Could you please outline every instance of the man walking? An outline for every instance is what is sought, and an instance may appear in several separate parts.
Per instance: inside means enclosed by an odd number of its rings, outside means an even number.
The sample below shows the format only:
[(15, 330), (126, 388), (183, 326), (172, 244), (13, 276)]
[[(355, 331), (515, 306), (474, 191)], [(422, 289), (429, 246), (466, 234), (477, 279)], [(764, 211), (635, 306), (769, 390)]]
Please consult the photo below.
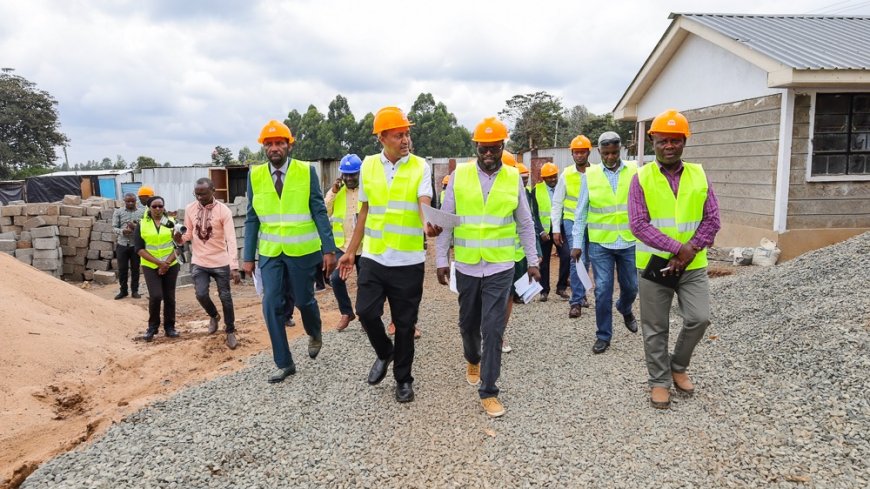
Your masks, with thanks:
[[(373, 130), (383, 148), (381, 153), (368, 156), (363, 160), (360, 176), (359, 200), (362, 204), (353, 237), (339, 263), (342, 279), (346, 279), (354, 266), (356, 252), (365, 234), (359, 270), (356, 311), (377, 357), (368, 375), (368, 384), (375, 385), (384, 379), (390, 362), (394, 362), (393, 372), (396, 383), (395, 399), (399, 402), (414, 401), (412, 366), (414, 355), (414, 331), (423, 290), (425, 252), (424, 247), (424, 230), (421, 206), (430, 206), (433, 193), (430, 167), (425, 160), (411, 153), (410, 121), (398, 107), (384, 107), (375, 114)], [(389, 301), (395, 332), (394, 343), (387, 334), (382, 319), (384, 302)]]
[(269, 382), (280, 382), (297, 371), (288, 346), (285, 327), (284, 292), (290, 286), (306, 332), (309, 336), (308, 353), (312, 359), (316, 358), (322, 348), (321, 321), (320, 312), (314, 294), (315, 275), (323, 272), (330, 273), (335, 265), (335, 247), (329, 220), (315, 169), (307, 163), (294, 159), (290, 156), (295, 139), (287, 125), (272, 119), (261, 131), (259, 139), (269, 160), (268, 164), (253, 166), (249, 173), (247, 217), (245, 223), (244, 269), (246, 274), (253, 273), (255, 256), (259, 252), (259, 262), (264, 290), (263, 311), (272, 346), (273, 356), (278, 370), (269, 377)]
[(448, 256), (451, 234), (453, 238), (460, 311), (459, 325), (466, 362), (466, 379), (470, 385), (479, 385), (478, 393), (484, 410), (491, 417), (503, 416), (505, 408), (498, 398), (499, 390), (496, 384), (500, 374), (503, 335), (507, 321), (509, 298), (514, 279), (517, 235), (528, 263), (528, 277), (540, 281), (533, 219), (518, 169), (502, 165), (502, 154), (508, 134), (506, 126), (492, 116), (478, 124), (471, 139), (476, 143), (477, 161), (458, 165), (448, 185), (442, 210), (459, 215), (462, 223), (451, 232), (439, 235), (436, 244), (437, 277), (441, 284), (447, 285), (449, 278)]
[(230, 284), (230, 279), (236, 285), (240, 284), (237, 244), (232, 213), (228, 207), (214, 198), (214, 183), (208, 178), (201, 178), (196, 181), (194, 189), (195, 201), (186, 207), (184, 215), (185, 234), (176, 233), (176, 242), (182, 244), (189, 241), (192, 249), (191, 276), (194, 283), (196, 298), (210, 318), (208, 332), (213, 335), (217, 330), (221, 316), (209, 294), (209, 287), (211, 279), (215, 280), (222, 308), (226, 334), (226, 344), (231, 349), (236, 349), (238, 342), (235, 334), (234, 317), (234, 309)]
[[(635, 239), (629, 228), (628, 209), (628, 192), (631, 181), (637, 171), (636, 162), (622, 162), (620, 157), (621, 137), (615, 132), (609, 131), (601, 134), (597, 143), (603, 165), (591, 167), (586, 171), (582, 184), (574, 221), (572, 241), (575, 245), (570, 254), (575, 262), (581, 257), (582, 249), (576, 244), (583, 243), (588, 239), (588, 257), (594, 273), (595, 287), (596, 338), (592, 350), (594, 354), (602, 353), (609, 347), (612, 336), (612, 308), (614, 268), (619, 282), (620, 295), (615, 307), (622, 315), (626, 329), (635, 334), (638, 329), (637, 321), (632, 311), (632, 306), (637, 294), (637, 278), (635, 268)], [(588, 224), (588, 238), (586, 231)]]
[[(356, 154), (347, 154), (340, 160), (339, 170), (341, 175), (333, 184), (325, 196), (326, 207), (332, 223), (332, 229), (337, 249), (337, 259), (341, 258), (346, 250), (346, 246), (350, 241), (356, 223), (359, 206), (358, 198), (359, 178), (362, 162)], [(342, 332), (356, 318), (351, 300), (347, 291), (345, 280), (341, 278), (339, 269), (335, 268), (330, 277), (330, 283), (341, 313), (341, 318), (335, 329)], [(358, 270), (359, 263), (355, 262)]]
[[(554, 245), (551, 221), (551, 212), (554, 190), (558, 181), (558, 167), (553, 163), (546, 163), (541, 167), (540, 174), (543, 181), (533, 187), (531, 196), (532, 210), (533, 215), (538, 214), (543, 230), (539, 233), (539, 244), (541, 251), (540, 269), (542, 290), (539, 301), (547, 302), (550, 289), (550, 259)], [(568, 245), (556, 245), (559, 262), (559, 267), (556, 288), (557, 295), (567, 297), (566, 290), (568, 286), (570, 259)]]
[[(662, 274), (678, 276), (678, 282), (675, 288), (639, 277), (640, 310), (645, 352), (651, 390), (651, 406), (667, 410), (670, 406), (670, 388), (672, 384), (684, 394), (694, 394), (694, 387), (687, 373), (694, 348), (703, 337), (710, 322), (709, 284), (707, 274), (707, 248), (712, 245), (720, 226), (718, 203), (712, 188), (701, 165), (681, 160), (686, 140), (691, 135), (687, 118), (675, 110), (667, 110), (653, 119), (649, 131), (656, 157), (655, 163), (642, 166), (633, 179), (629, 191), (629, 216), (631, 231), (637, 239), (636, 264), (639, 275), (645, 270), (654, 256), (668, 260)], [(678, 306), (684, 321), (672, 354), (668, 353), (669, 318), (674, 292), (679, 296)]]
[[(551, 223), (553, 231), (553, 242), (558, 246), (565, 246), (569, 249), (575, 247), (571, 240), (574, 224), (574, 216), (579, 196), (582, 177), (589, 165), (588, 159), (591, 149), (591, 143), (588, 138), (582, 135), (578, 135), (570, 142), (570, 147), (575, 164), (566, 168), (563, 172), (554, 190), (551, 213)], [(586, 291), (577, 273), (575, 266), (570, 266), (570, 285), (572, 290), (569, 301), (569, 318), (579, 318), (582, 312), (581, 307), (590, 307), (585, 295)], [(583, 250), (581, 258), (584, 266), (588, 269), (589, 265), (586, 250), (586, 242), (575, 246)]]
[(139, 290), (140, 264), (140, 256), (136, 253), (133, 241), (133, 232), (144, 214), (144, 208), (139, 208), (137, 204), (137, 196), (132, 193), (125, 193), (124, 198), (125, 207), (114, 210), (112, 221), (113, 229), (117, 237), (115, 255), (118, 263), (120, 291), (114, 298), (116, 301), (128, 296), (128, 274), (130, 279), (129, 290), (133, 298), (140, 298)]

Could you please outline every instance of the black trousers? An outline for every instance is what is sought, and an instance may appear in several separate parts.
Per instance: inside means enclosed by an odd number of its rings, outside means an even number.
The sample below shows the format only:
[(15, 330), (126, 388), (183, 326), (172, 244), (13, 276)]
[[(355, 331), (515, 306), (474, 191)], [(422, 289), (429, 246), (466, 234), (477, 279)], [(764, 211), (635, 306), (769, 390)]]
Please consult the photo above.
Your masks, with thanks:
[(127, 280), (129, 274), (130, 282), (129, 290), (133, 293), (137, 293), (139, 288), (140, 268), (140, 257), (135, 251), (135, 246), (117, 245), (115, 251), (119, 269), (118, 278), (119, 276), (120, 291), (125, 294), (128, 290)]
[[(425, 267), (423, 263), (405, 266), (387, 267), (367, 258), (360, 258), (356, 308), (356, 313), (378, 357), (383, 360), (393, 354), (393, 373), (397, 383), (414, 382), (411, 373), (414, 354), (414, 327), (417, 321), (422, 294)], [(395, 345), (388, 337), (382, 319), (385, 301), (389, 301), (391, 316), (396, 328), (395, 337)]]
[(145, 266), (143, 272), (149, 296), (149, 311), (148, 328), (152, 333), (156, 333), (160, 325), (161, 302), (163, 305), (163, 321), (164, 331), (175, 330), (176, 310), (176, 284), (180, 266), (177, 264), (170, 267), (166, 274), (159, 275), (158, 270)]
[(218, 294), (222, 306), (224, 322), (226, 326), (226, 333), (231, 333), (235, 331), (234, 322), (234, 309), (230, 284), (230, 277), (231, 273), (229, 265), (223, 267), (209, 268), (191, 264), (191, 275), (195, 288), (195, 294), (198, 301), (208, 315), (212, 318), (216, 317), (218, 313), (217, 309), (209, 294), (209, 287), (211, 278), (214, 278), (217, 286)]
[[(559, 268), (556, 286), (556, 291), (563, 291), (567, 289), (569, 284), (570, 262), (570, 246), (566, 243), (561, 246), (556, 246), (557, 252), (559, 259)], [(554, 244), (552, 237), (552, 233), (550, 233), (550, 239), (545, 242), (539, 238), (542, 253), (540, 267), (542, 293), (550, 293), (550, 261)], [(561, 235), (566, 238), (564, 227), (561, 228)]]

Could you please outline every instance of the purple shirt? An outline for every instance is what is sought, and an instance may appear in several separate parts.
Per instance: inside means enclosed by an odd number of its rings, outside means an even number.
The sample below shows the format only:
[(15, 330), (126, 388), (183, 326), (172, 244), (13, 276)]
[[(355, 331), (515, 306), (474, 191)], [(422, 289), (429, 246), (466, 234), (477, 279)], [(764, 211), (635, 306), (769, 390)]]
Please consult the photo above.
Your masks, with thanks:
[[(522, 246), (528, 261), (528, 266), (538, 266), (534, 225), (529, 205), (521, 179), (518, 181), (518, 206), (512, 214), (517, 224), (517, 231)], [(468, 276), (481, 277), (490, 276), (514, 268), (515, 261), (491, 263), (483, 259), (476, 264), (469, 264), (456, 262), (456, 270)], [(453, 232), (444, 232), (436, 238), (436, 267), (440, 268), (449, 267), (448, 256)], [(445, 190), (441, 210), (450, 213), (455, 213), (454, 178), (450, 178), (448, 185)], [(478, 174), (485, 203), (498, 172), (488, 175), (477, 166)]]
[[(682, 245), (679, 241), (667, 236), (651, 224), (649, 211), (646, 203), (643, 189), (639, 183), (638, 175), (635, 175), (631, 183), (629, 194), (628, 209), (631, 230), (635, 237), (648, 246), (674, 254), (678, 253)], [(700, 248), (706, 248), (712, 245), (715, 237), (720, 228), (719, 210), (718, 203), (708, 177), (708, 189), (707, 198), (704, 205), (702, 220), (689, 243)], [(678, 163), (672, 173), (663, 168), (660, 162), (656, 161), (662, 173), (666, 178), (675, 196), (677, 195), (683, 167), (682, 160)]]

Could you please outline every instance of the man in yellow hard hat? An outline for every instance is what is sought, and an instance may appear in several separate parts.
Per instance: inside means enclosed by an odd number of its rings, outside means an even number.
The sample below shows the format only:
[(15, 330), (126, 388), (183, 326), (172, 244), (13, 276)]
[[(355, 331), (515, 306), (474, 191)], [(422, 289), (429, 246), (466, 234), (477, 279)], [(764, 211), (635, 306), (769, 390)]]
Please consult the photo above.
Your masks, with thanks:
[[(571, 240), (574, 222), (574, 214), (579, 196), (582, 177), (589, 165), (588, 159), (591, 151), (591, 142), (585, 135), (579, 135), (571, 141), (570, 147), (573, 159), (575, 164), (566, 168), (563, 172), (554, 190), (551, 213), (551, 223), (553, 231), (553, 241), (558, 246), (566, 245), (569, 249), (575, 247)], [(575, 267), (571, 266), (569, 274), (571, 288), (569, 318), (579, 318), (582, 312), (581, 307), (590, 307), (585, 295), (586, 290), (579, 278)], [(581, 243), (578, 247), (584, 251), (580, 259), (588, 270), (589, 266), (586, 250), (586, 243)]]
[(617, 132), (608, 131), (601, 134), (598, 141), (598, 148), (602, 163), (589, 168), (582, 179), (581, 190), (576, 210), (571, 241), (575, 245), (570, 254), (576, 263), (583, 251), (578, 244), (588, 241), (588, 257), (594, 272), (595, 287), (596, 339), (592, 348), (593, 353), (601, 354), (609, 347), (612, 337), (614, 268), (619, 282), (619, 298), (616, 304), (617, 311), (622, 314), (625, 326), (631, 333), (636, 333), (639, 327), (631, 308), (637, 295), (637, 279), (635, 269), (635, 239), (629, 228), (627, 207), (629, 186), (638, 168), (634, 161), (621, 161), (621, 138)]
[[(539, 299), (542, 303), (547, 301), (550, 290), (550, 259), (554, 245), (551, 221), (551, 204), (559, 176), (558, 167), (553, 163), (546, 163), (541, 167), (540, 174), (542, 180), (532, 190), (531, 198), (533, 214), (537, 214), (542, 227), (539, 233), (539, 244), (541, 251), (541, 262), (540, 266), (542, 291)], [(557, 254), (559, 258), (559, 266), (556, 289), (558, 295), (567, 297), (566, 291), (568, 287), (570, 260), (569, 248), (566, 244), (556, 245)]]
[(446, 189), (449, 182), (450, 176), (451, 175), (445, 175), (442, 180), (442, 188), (439, 195), (439, 206), (443, 204), (444, 198), (444, 193)]
[(296, 306), (299, 310), (305, 331), (309, 335), (308, 354), (312, 359), (316, 358), (322, 348), (322, 327), (320, 313), (314, 294), (314, 285), (317, 274), (330, 273), (335, 266), (335, 246), (331, 226), (315, 168), (308, 163), (292, 158), (291, 153), (295, 139), (287, 125), (272, 119), (262, 128), (258, 141), (262, 146), (270, 163), (255, 166), (250, 169), (247, 187), (248, 205), (245, 223), (244, 270), (247, 275), (253, 275), (257, 254), (263, 283), (263, 312), (272, 345), (273, 357), (278, 370), (269, 377), (269, 382), (280, 382), (297, 370), (288, 346), (285, 325), (285, 289), (292, 288)]
[(154, 189), (150, 186), (142, 185), (138, 190), (137, 194), (139, 201), (142, 206), (146, 206), (148, 200), (155, 195)]
[[(638, 274), (641, 320), (652, 407), (667, 410), (670, 406), (670, 388), (673, 384), (679, 392), (690, 395), (696, 390), (687, 372), (694, 349), (703, 337), (710, 322), (709, 285), (707, 275), (707, 248), (712, 245), (720, 226), (718, 202), (702, 165), (683, 161), (682, 154), (687, 138), (691, 136), (688, 120), (680, 112), (670, 109), (654, 118), (648, 131), (657, 160), (639, 168), (630, 185), (628, 210), (631, 230), (638, 241), (636, 248), (636, 266)], [(678, 305), (683, 322), (673, 353), (669, 354), (670, 311), (674, 293), (679, 297)]]
[[(368, 382), (372, 385), (380, 383), (386, 375), (389, 364), (393, 362), (393, 372), (396, 383), (395, 399), (400, 403), (414, 401), (412, 366), (414, 355), (414, 328), (417, 321), (423, 288), (425, 254), (422, 206), (431, 206), (432, 194), (431, 168), (426, 160), (410, 153), (412, 123), (398, 107), (384, 107), (374, 117), (373, 132), (383, 147), (382, 153), (366, 156), (362, 164), (358, 197), (362, 204), (352, 239), (339, 263), (342, 278), (346, 278), (354, 267), (356, 252), (362, 241), (363, 248), (358, 275), (356, 311), (377, 357), (369, 373)], [(388, 299), (395, 329), (395, 343), (389, 339), (382, 320), (383, 306)]]
[(528, 277), (540, 281), (533, 220), (518, 170), (502, 165), (502, 155), (508, 134), (506, 126), (491, 116), (478, 124), (471, 139), (476, 143), (477, 160), (459, 165), (452, 175), (445, 194), (444, 211), (459, 215), (462, 223), (449, 233), (441, 233), (436, 242), (436, 263), (438, 281), (447, 286), (449, 277), (448, 255), (451, 235), (454, 241), (456, 285), (459, 293), (459, 324), (467, 366), (466, 381), (479, 387), (478, 391), (483, 409), (491, 417), (502, 416), (506, 410), (498, 398), (499, 390), (496, 385), (500, 372), (502, 344), (510, 292), (514, 279), (517, 235), (522, 245), (523, 254), (528, 261)]

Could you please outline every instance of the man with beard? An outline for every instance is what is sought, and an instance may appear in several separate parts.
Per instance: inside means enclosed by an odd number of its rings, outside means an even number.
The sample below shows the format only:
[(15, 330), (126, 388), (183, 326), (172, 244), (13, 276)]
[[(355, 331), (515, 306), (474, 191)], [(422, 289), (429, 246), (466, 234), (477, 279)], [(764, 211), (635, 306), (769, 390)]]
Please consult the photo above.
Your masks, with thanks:
[(248, 205), (245, 225), (244, 270), (247, 275), (253, 274), (255, 264), (255, 256), (258, 252), (264, 293), (263, 311), (271, 342), (274, 360), (278, 369), (267, 379), (273, 383), (280, 382), (297, 371), (288, 346), (285, 327), (284, 292), (287, 287), (292, 287), (297, 308), (299, 309), (305, 331), (309, 335), (308, 354), (312, 359), (316, 358), (322, 347), (321, 318), (314, 292), (315, 275), (321, 273), (331, 273), (335, 265), (335, 247), (329, 220), (315, 169), (306, 162), (294, 159), (290, 156), (295, 139), (286, 124), (273, 120), (263, 127), (258, 141), (262, 145), (270, 163), (255, 166), (250, 170), (247, 189)]
[[(337, 260), (342, 257), (353, 233), (357, 218), (359, 207), (358, 198), (359, 176), (362, 162), (356, 154), (347, 154), (340, 160), (339, 170), (341, 175), (333, 184), (325, 196), (325, 201), (332, 226), (333, 234), (337, 248)], [(335, 329), (342, 332), (356, 318), (351, 300), (348, 294), (345, 280), (341, 278), (339, 269), (335, 268), (330, 277), (330, 283), (341, 313), (341, 318)], [(358, 269), (359, 265), (358, 261), (354, 263)]]

